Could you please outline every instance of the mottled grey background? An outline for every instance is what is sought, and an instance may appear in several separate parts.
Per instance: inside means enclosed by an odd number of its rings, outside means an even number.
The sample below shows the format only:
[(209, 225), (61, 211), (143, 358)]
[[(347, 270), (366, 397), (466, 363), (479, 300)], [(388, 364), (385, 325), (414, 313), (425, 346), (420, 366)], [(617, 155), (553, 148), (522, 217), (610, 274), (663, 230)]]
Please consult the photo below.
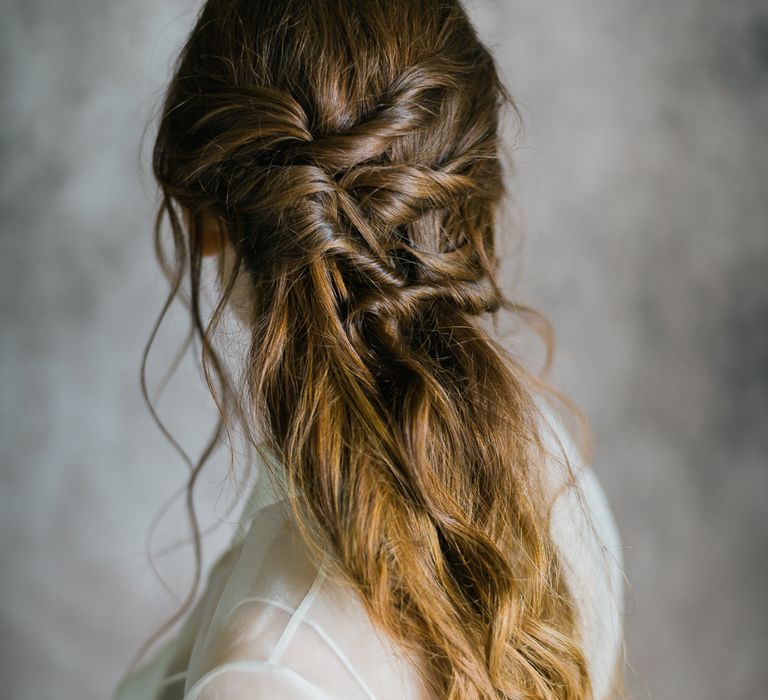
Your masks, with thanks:
[[(754, 699), (765, 695), (768, 405), (768, 156), (768, 7), (756, 0), (527, 2), (473, 2), (472, 14), (497, 56), (526, 123), (512, 186), (518, 229), (526, 232), (514, 291), (550, 315), (559, 333), (558, 382), (588, 410), (597, 439), (594, 464), (614, 507), (624, 540), (630, 588), (627, 621), (631, 697), (688, 700)], [(184, 466), (153, 425), (141, 401), (137, 376), (141, 350), (166, 289), (152, 256), (149, 233), (155, 194), (138, 144), (175, 52), (199, 5), (175, 0), (79, 0), (65, 4), (15, 0), (5, 3), (0, 33), (2, 96), (2, 255), (1, 465), (3, 697), (19, 700), (106, 698), (137, 645), (175, 608), (192, 564), (188, 548), (155, 559), (176, 598), (167, 593), (144, 560), (145, 540), (152, 517), (183, 482)], [(202, 443), (213, 415), (192, 365), (183, 369), (158, 404), (174, 431), (191, 449)], [(203, 481), (199, 502), (204, 527), (226, 517), (227, 498), (217, 498), (225, 467), (214, 465)], [(184, 536), (183, 507), (176, 501), (151, 540), (156, 551)], [(167, 324), (149, 374), (156, 383), (182, 329), (179, 312)], [(232, 533), (226, 524), (207, 539), (206, 562)]]

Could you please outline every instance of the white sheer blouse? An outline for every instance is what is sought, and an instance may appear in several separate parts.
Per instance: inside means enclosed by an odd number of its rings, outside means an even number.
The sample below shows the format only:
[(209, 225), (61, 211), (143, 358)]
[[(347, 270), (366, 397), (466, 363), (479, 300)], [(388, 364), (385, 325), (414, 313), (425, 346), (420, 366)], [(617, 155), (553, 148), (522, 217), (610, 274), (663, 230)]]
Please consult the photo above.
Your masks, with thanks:
[[(285, 501), (278, 499), (266, 476), (243, 508), (239, 527), (230, 545), (211, 569), (203, 595), (177, 635), (148, 663), (120, 683), (113, 700), (254, 700), (258, 699), (311, 700), (435, 700), (423, 685), (415, 665), (372, 624), (355, 593), (326, 577), (324, 566), (315, 567), (308, 558)], [(545, 437), (552, 451), (558, 455), (557, 440), (562, 441), (577, 476), (578, 491), (570, 488), (558, 493), (552, 510), (551, 533), (564, 560), (569, 587), (578, 604), (596, 700), (606, 698), (621, 653), (623, 581), (621, 543), (614, 520), (602, 489), (591, 469), (581, 462), (563, 427), (552, 417)], [(546, 480), (554, 495), (564, 482), (561, 463), (554, 458)]]

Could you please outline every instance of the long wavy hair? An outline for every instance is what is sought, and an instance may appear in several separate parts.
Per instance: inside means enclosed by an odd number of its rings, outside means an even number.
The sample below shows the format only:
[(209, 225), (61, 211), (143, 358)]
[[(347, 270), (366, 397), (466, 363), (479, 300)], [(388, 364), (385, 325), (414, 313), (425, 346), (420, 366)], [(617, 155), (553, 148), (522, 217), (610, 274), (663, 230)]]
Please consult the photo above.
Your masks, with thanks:
[[(205, 375), (221, 413), (210, 445), (191, 469), (186, 496), (195, 537), (197, 572), (188, 603), (195, 597), (200, 579), (200, 541), (192, 495), (200, 470), (235, 417), (277, 458), (263, 463), (274, 469), (312, 556), (332, 552), (331, 572), (354, 586), (374, 622), (415, 655), (436, 698), (590, 699), (591, 685), (575, 608), (548, 527), (548, 501), (539, 478), (545, 458), (535, 391), (544, 390), (553, 345), (548, 324), (530, 308), (507, 299), (497, 279), (500, 261), (495, 249), (496, 217), (505, 192), (499, 124), (506, 108), (520, 113), (458, 0), (208, 0), (181, 52), (163, 102), (152, 165), (162, 194), (156, 225), (156, 251), (172, 286), (158, 326), (173, 299), (186, 292), (195, 338), (200, 342)], [(544, 372), (535, 374), (481, 327), (482, 316), (504, 309), (539, 329), (547, 344)], [(212, 339), (231, 293), (245, 280), (250, 344), (239, 381), (231, 379)], [(202, 218), (207, 215), (218, 220), (235, 257), (211, 317), (205, 320), (201, 300), (204, 241)], [(165, 219), (171, 224), (172, 253), (162, 242)]]

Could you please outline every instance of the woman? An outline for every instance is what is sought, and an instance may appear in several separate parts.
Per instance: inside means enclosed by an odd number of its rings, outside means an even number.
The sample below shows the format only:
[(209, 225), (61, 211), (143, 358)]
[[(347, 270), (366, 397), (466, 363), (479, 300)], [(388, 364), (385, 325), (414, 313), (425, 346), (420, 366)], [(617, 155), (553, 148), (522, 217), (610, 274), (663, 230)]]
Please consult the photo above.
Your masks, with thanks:
[[(164, 195), (157, 226), (159, 255), (173, 283), (169, 302), (188, 278), (192, 320), (202, 342), (206, 376), (219, 402), (225, 428), (237, 417), (260, 454), (260, 479), (242, 514), (242, 530), (211, 571), (203, 594), (177, 636), (151, 662), (122, 682), (117, 698), (212, 700), (271, 698), (603, 699), (609, 696), (619, 668), (621, 579), (619, 541), (603, 492), (546, 398), (545, 380), (528, 372), (479, 324), (485, 313), (505, 309), (534, 322), (536, 314), (507, 300), (496, 279), (495, 216), (504, 193), (498, 129), (502, 108), (514, 105), (458, 0), (208, 0), (184, 48), (164, 102), (154, 154), (154, 172)], [(238, 381), (232, 382), (210, 339), (224, 308), (232, 308), (248, 330), (249, 344)], [(199, 303), (202, 260), (216, 259), (222, 298), (206, 324)], [(163, 214), (170, 220), (176, 251), (171, 259), (163, 253), (158, 234)], [(204, 459), (192, 471), (190, 492)]]

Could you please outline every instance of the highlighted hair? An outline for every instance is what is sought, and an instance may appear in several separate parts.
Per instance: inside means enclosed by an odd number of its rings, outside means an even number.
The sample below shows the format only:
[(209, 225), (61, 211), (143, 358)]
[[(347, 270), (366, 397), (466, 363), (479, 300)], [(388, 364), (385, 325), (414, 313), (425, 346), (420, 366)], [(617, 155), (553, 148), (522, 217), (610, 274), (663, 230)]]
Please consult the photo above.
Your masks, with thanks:
[[(172, 281), (170, 304), (188, 274), (193, 325), (202, 344), (206, 373), (223, 415), (210, 449), (230, 417), (239, 413), (272, 452), (299, 528), (313, 554), (331, 551), (334, 572), (355, 587), (375, 623), (421, 659), (425, 677), (439, 698), (589, 699), (590, 682), (575, 611), (548, 528), (547, 498), (538, 484), (544, 455), (533, 390), (546, 387), (479, 326), (481, 315), (505, 309), (539, 327), (552, 353), (548, 327), (534, 311), (508, 300), (499, 285), (494, 223), (504, 192), (499, 129), (501, 109), (515, 106), (459, 2), (448, 0), (208, 0), (181, 54), (164, 101), (154, 153), (154, 172), (164, 195), (157, 222), (157, 251)], [(247, 416), (240, 412), (232, 385), (211, 343), (211, 333), (238, 279), (247, 281), (247, 313), (252, 339), (246, 365)], [(237, 259), (211, 322), (203, 322), (200, 307), (202, 211), (219, 217)], [(162, 249), (159, 230), (168, 216), (176, 252), (171, 260)], [(209, 449), (191, 471), (188, 504), (196, 530), (191, 493)], [(180, 224), (179, 207), (192, 213), (188, 231)], [(199, 535), (195, 533), (198, 573), (191, 599), (199, 581)]]

